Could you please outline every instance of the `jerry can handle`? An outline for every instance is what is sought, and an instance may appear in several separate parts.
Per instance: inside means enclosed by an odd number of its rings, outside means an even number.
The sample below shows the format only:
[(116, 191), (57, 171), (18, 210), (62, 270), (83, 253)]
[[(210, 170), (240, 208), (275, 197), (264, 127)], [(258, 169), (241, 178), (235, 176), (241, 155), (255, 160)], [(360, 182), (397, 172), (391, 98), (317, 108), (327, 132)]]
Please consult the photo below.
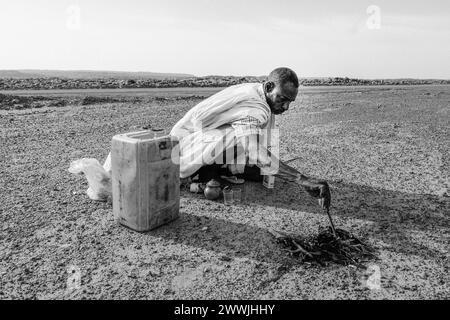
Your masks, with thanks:
[(159, 142), (159, 148), (160, 150), (164, 150), (168, 148), (167, 143), (167, 141), (163, 141)]

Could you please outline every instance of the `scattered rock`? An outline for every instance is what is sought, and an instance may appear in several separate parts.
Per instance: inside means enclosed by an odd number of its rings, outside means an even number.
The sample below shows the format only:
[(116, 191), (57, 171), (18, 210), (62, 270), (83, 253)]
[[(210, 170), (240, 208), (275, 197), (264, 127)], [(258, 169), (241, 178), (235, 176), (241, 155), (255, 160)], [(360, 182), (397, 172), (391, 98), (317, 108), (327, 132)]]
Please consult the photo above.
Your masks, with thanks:
[(232, 259), (232, 258), (228, 256), (224, 255), (220, 257), (219, 260), (228, 262), (233, 260)]

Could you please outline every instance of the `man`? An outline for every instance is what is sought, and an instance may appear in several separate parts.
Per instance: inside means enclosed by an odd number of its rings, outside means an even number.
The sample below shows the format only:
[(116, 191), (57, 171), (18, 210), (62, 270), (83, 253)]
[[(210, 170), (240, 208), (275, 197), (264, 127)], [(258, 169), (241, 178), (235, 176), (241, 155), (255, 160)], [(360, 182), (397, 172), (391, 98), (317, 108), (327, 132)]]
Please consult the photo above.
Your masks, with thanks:
[(328, 182), (307, 177), (288, 165), (277, 159), (275, 154), (270, 152), (270, 144), (261, 145), (260, 140), (267, 142), (272, 136), (275, 120), (274, 115), (282, 114), (289, 109), (290, 103), (294, 101), (298, 93), (299, 82), (296, 73), (288, 68), (277, 68), (270, 73), (266, 82), (262, 83), (249, 83), (228, 87), (196, 105), (173, 127), (170, 134), (179, 138), (180, 156), (180, 178), (186, 178), (198, 175), (200, 180), (205, 182), (213, 178), (230, 175), (249, 180), (262, 181), (262, 174), (268, 175), (272, 174), (284, 180), (302, 185), (309, 194), (319, 200), (319, 204), (324, 208), (329, 208), (331, 199)]

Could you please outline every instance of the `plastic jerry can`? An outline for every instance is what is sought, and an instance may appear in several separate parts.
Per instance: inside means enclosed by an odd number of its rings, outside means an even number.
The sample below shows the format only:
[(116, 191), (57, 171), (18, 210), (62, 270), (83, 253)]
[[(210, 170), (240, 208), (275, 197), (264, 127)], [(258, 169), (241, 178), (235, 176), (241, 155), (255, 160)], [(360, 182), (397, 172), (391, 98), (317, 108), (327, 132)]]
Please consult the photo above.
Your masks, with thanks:
[(179, 218), (180, 191), (180, 181), (179, 154), (178, 141), (175, 137), (167, 135), (157, 137), (153, 131), (140, 131), (113, 136), (112, 142), (111, 156), (112, 174), (113, 213), (116, 220), (120, 223), (136, 231), (148, 231)]

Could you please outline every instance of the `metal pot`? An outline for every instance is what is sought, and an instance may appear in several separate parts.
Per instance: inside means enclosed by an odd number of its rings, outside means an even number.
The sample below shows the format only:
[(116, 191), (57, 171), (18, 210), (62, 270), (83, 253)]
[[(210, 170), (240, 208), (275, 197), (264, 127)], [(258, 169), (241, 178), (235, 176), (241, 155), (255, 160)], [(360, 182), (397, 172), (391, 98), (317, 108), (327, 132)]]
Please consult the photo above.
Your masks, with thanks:
[(219, 182), (217, 180), (211, 179), (206, 185), (204, 192), (205, 197), (210, 200), (214, 200), (220, 197), (221, 190), (221, 186)]

